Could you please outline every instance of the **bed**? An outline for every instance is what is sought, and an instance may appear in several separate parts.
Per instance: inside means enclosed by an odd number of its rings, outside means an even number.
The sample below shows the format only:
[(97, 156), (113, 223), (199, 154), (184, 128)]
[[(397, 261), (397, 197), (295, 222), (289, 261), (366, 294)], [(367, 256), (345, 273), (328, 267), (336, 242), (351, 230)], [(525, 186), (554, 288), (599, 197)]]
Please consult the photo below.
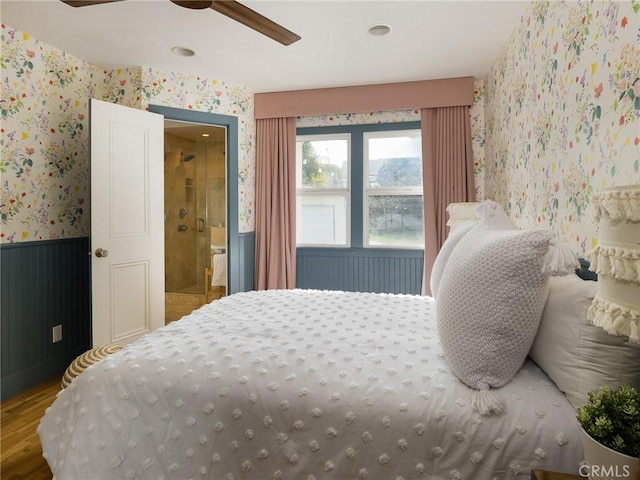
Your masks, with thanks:
[(586, 313), (595, 296), (595, 284), (573, 273), (578, 262), (549, 229), (518, 230), (499, 204), (485, 200), (476, 208), (477, 219), (458, 227), (448, 236), (435, 261), (430, 278), (431, 296), (304, 290), (277, 290), (237, 293), (205, 306), (90, 366), (60, 393), (39, 424), (44, 455), (57, 479), (368, 480), (455, 479), (482, 480), (528, 478), (532, 469), (577, 473), (583, 458), (582, 440), (574, 408), (585, 402), (589, 391), (605, 384), (613, 388), (625, 382), (640, 388), (640, 347), (590, 324)]
[(508, 407), (502, 415), (480, 415), (471, 408), (472, 390), (452, 373), (442, 351), (434, 314), (434, 298), (423, 296), (304, 290), (275, 290), (234, 294), (205, 306), (92, 365), (59, 394), (38, 426), (44, 453), (56, 479), (158, 479), (377, 479), (499, 479), (528, 478), (534, 468), (576, 473), (584, 455), (574, 409), (565, 396), (536, 364), (527, 359), (513, 379), (499, 390)]

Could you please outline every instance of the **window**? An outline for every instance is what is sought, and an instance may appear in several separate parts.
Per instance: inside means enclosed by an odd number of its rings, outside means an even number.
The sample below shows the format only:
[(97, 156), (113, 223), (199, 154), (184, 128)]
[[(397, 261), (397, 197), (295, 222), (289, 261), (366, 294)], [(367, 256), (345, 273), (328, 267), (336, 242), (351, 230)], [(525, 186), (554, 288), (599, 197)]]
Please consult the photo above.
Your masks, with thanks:
[(297, 192), (296, 203), (297, 209), (296, 224), (297, 244), (309, 246), (324, 245), (349, 246), (348, 224), (349, 214), (350, 182), (349, 175), (350, 135), (342, 135), (298, 136), (296, 148), (296, 184)]
[(379, 246), (424, 248), (422, 179), (421, 138), (420, 130), (409, 130), (405, 131), (364, 132), (364, 216), (367, 220), (364, 233), (364, 244), (368, 246)]
[(386, 124), (307, 128), (298, 130), (296, 157), (297, 199), (297, 245), (302, 246), (420, 248), (424, 248), (422, 180), (421, 135), (419, 122), (401, 124)]

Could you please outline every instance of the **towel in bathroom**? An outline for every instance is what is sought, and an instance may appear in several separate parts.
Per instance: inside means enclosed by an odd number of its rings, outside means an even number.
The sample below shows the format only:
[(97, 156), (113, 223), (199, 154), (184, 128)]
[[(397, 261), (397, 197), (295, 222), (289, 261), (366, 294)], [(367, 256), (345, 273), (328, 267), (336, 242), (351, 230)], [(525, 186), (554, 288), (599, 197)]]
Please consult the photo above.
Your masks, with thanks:
[(227, 257), (226, 253), (224, 254), (213, 254), (213, 265), (212, 286), (227, 286)]

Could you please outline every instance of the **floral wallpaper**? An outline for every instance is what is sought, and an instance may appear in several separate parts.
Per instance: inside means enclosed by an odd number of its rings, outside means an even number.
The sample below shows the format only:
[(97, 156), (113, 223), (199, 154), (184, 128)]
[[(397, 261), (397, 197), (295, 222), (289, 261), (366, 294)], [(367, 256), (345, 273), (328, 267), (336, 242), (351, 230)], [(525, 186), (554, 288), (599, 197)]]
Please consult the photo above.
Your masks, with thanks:
[(141, 68), (106, 70), (89, 64), (3, 24), (1, 33), (2, 53), (0, 57), (2, 76), (0, 103), (2, 116), (0, 143), (2, 154), (0, 162), (0, 243), (8, 243), (88, 236), (90, 228), (89, 195), (89, 152), (88, 121), (89, 99), (95, 98), (136, 108), (147, 108), (150, 103), (237, 116), (239, 120), (239, 228), (241, 232), (253, 231), (254, 169), (255, 127), (253, 117), (253, 94), (242, 87), (231, 85), (218, 80)]
[(106, 83), (101, 70), (42, 43), (2, 24), (0, 62), (2, 70), (1, 99), (2, 123), (0, 145), (2, 152), (0, 163), (0, 242), (15, 242), (86, 236), (89, 232), (89, 183), (87, 117), (90, 96), (101, 96)]
[(484, 106), (484, 80), (474, 80), (474, 103), (470, 109), (470, 125), (472, 141), (472, 156), (474, 163), (474, 183), (476, 195), (476, 201), (481, 201), (485, 199), (484, 175), (485, 161), (485, 129)]
[[(520, 227), (553, 225), (578, 253), (592, 249), (598, 230), (591, 220), (593, 191), (606, 186), (640, 183), (640, 0), (610, 2), (537, 0), (531, 3), (486, 78), (476, 80), (474, 104), (470, 110), (477, 199), (490, 198), (504, 204)], [(0, 105), (2, 111), (0, 177), (0, 243), (87, 236), (89, 232), (88, 102), (91, 97), (142, 109), (154, 104), (237, 116), (239, 120), (239, 226), (241, 233), (254, 230), (255, 132), (252, 91), (220, 80), (145, 68), (105, 70), (84, 62), (8, 26), (2, 25)], [(297, 118), (300, 126), (411, 121), (420, 119), (417, 110)]]
[(536, 1), (529, 6), (520, 24), (494, 64), (484, 83), (484, 93), (477, 91), (484, 102), (485, 128), (484, 175), (486, 196), (504, 204), (520, 227), (553, 226), (578, 254), (592, 250), (597, 237), (597, 227), (593, 221), (592, 193), (603, 187), (640, 183), (640, 4), (638, 0), (614, 2), (581, 1)]
[(296, 123), (297, 127), (311, 127), (341, 125), (378, 124), (379, 123), (392, 123), (420, 121), (420, 110), (399, 110), (397, 111), (382, 111), (366, 113), (356, 113), (308, 116), (298, 117)]

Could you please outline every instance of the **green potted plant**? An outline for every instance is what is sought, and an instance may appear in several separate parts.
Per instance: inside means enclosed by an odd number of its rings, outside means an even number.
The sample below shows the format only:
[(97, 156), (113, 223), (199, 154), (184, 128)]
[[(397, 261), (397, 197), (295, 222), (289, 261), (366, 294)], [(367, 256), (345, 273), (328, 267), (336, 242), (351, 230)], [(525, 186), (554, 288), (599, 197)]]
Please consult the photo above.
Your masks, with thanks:
[(589, 479), (594, 480), (617, 478), (633, 478), (638, 467), (638, 460), (640, 456), (640, 395), (636, 389), (628, 385), (623, 385), (615, 390), (605, 387), (589, 392), (589, 401), (577, 409), (577, 418), (584, 434), (584, 445), (586, 466), (582, 467), (580, 473), (588, 475)]

